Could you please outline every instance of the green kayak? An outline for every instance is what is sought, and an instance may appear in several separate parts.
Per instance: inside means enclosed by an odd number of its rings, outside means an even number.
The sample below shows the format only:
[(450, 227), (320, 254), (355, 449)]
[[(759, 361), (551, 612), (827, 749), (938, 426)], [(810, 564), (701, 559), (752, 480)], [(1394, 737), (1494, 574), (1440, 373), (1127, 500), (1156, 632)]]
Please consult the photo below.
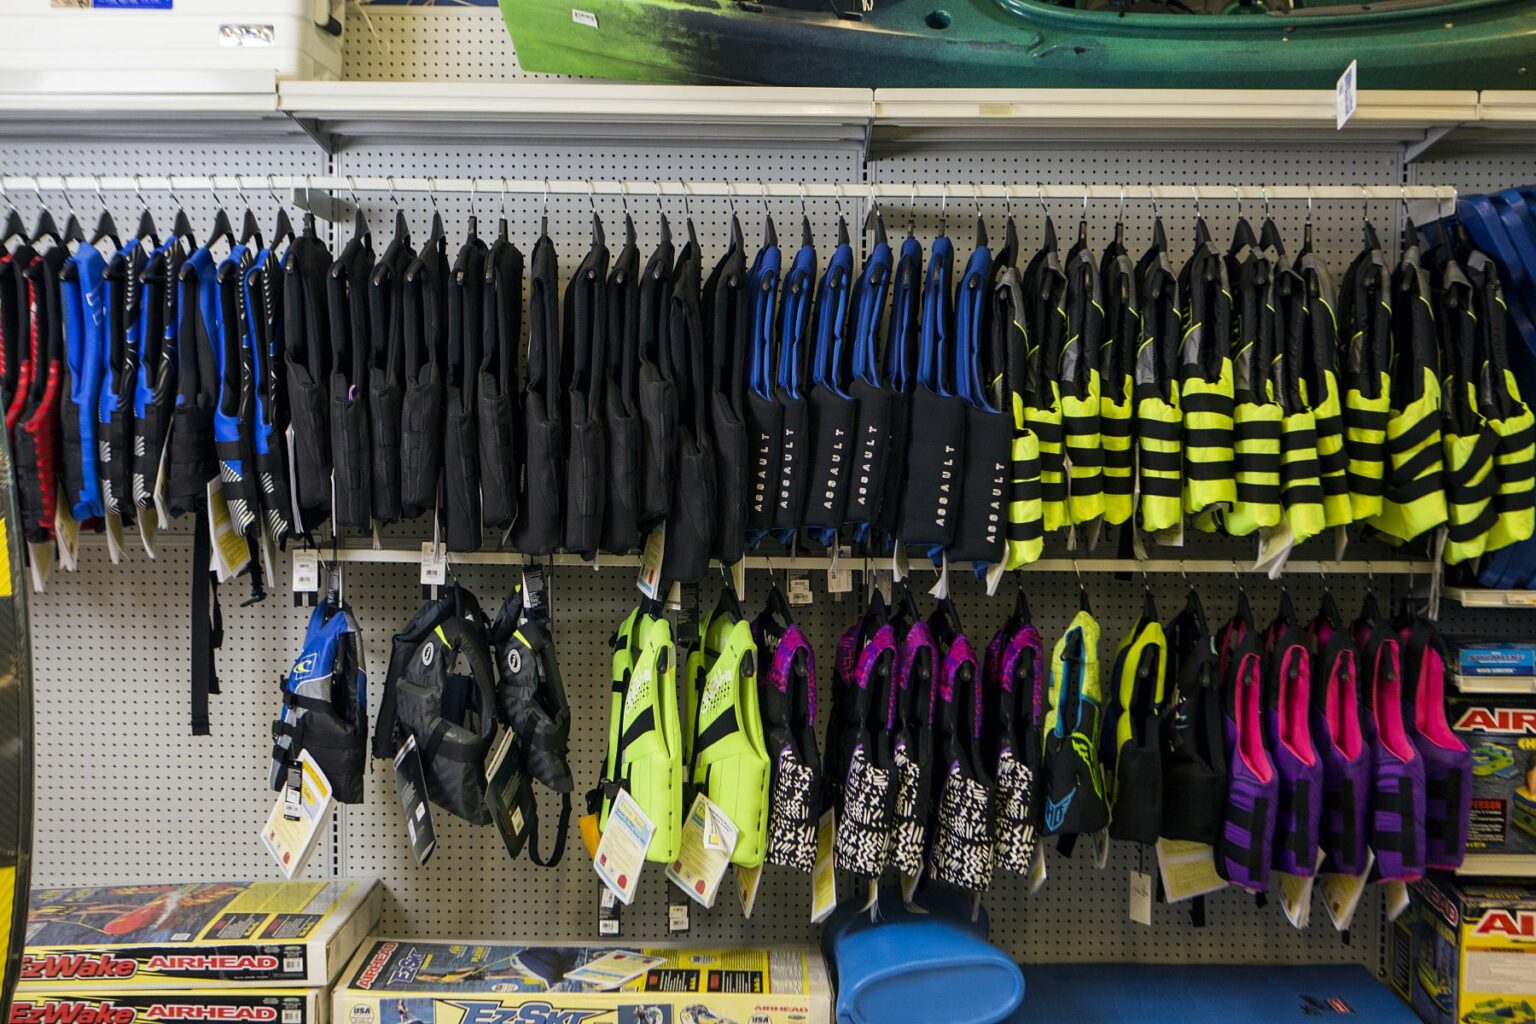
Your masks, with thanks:
[(1536, 0), (1066, 0), (499, 0), (521, 64), (526, 70), (607, 78), (680, 83), (728, 83), (840, 87), (1331, 88), (1350, 61), (1359, 60), (1360, 88), (1536, 89)]

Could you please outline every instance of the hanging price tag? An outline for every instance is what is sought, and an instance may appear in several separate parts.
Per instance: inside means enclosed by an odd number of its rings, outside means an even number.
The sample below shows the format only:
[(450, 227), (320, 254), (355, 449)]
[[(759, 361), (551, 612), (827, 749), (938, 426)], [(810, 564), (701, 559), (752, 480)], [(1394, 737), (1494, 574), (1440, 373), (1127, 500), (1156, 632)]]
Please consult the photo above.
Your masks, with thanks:
[(1152, 879), (1150, 874), (1144, 871), (1132, 870), (1129, 877), (1129, 917), (1132, 922), (1145, 926), (1151, 926), (1152, 902)]
[(828, 594), (851, 593), (853, 589), (853, 570), (851, 566), (852, 547), (844, 545), (833, 548), (833, 556), (827, 572), (827, 590)]
[(296, 593), (313, 593), (319, 591), (319, 553), (312, 549), (298, 549), (292, 553), (292, 591)]
[(420, 584), (424, 586), (444, 586), (447, 580), (447, 555), (445, 546), (431, 542), (424, 542), (421, 547)]
[(788, 573), (787, 582), (787, 602), (793, 606), (807, 606), (812, 604), (813, 600), (809, 577), (805, 570), (792, 570)]

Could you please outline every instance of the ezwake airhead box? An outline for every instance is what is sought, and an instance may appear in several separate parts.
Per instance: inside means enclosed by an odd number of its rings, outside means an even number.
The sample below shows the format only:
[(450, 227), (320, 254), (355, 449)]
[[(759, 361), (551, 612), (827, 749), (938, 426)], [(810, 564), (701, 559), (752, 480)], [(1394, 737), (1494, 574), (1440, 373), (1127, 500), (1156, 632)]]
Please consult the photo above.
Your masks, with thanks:
[(1536, 698), (1507, 695), (1449, 694), (1446, 711), (1456, 733), (1473, 753), (1473, 791), (1468, 829), (1468, 852), (1491, 854), (1536, 854)]
[(328, 985), (380, 918), (381, 890), (376, 880), (331, 880), (272, 882), (227, 882), (33, 889), (19, 982), (25, 986), (122, 991), (137, 988), (169, 989), (230, 986), (303, 987)]
[(110, 993), (84, 987), (73, 990), (40, 989), (21, 986), (13, 1001), (8, 1024), (328, 1024), (329, 1002), (327, 991), (319, 988), (284, 989), (260, 987), (209, 989), (145, 990)]

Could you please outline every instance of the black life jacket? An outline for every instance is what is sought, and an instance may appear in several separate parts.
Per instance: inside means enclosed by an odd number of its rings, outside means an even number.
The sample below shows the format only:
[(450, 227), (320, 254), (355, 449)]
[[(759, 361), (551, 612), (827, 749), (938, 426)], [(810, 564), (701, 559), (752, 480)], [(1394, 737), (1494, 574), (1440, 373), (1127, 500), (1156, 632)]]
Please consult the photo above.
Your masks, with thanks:
[(640, 279), (637, 348), (639, 365), (637, 399), (641, 431), (637, 483), (637, 520), (642, 533), (659, 526), (671, 513), (676, 460), (678, 397), (668, 340), (668, 328), (675, 257), (669, 222), (662, 216), (660, 243), (646, 263)]
[(326, 278), (334, 259), (310, 222), (289, 248), (285, 266), (284, 309), (288, 399), (293, 435), (295, 500), (300, 514), (299, 532), (309, 534), (329, 518), (332, 502), (328, 393), (330, 363), (328, 292)]
[(454, 583), (437, 600), (427, 602), (395, 637), (373, 742), (374, 755), (391, 757), (408, 733), (416, 737), (430, 801), (477, 826), (492, 821), (485, 800), (485, 763), (497, 729), (494, 667), (486, 638), (483, 614), (472, 595)]
[(361, 223), (328, 272), (328, 289), (331, 351), (330, 372), (329, 434), (333, 472), (335, 529), (365, 533), (372, 532), (372, 499), (368, 375), (372, 341), (369, 283), (376, 261), (366, 224)]
[(485, 258), (485, 293), (483, 301), (480, 362), (477, 371), (477, 398), (480, 494), (482, 522), (485, 527), (504, 532), (516, 521), (519, 505), (520, 463), (518, 459), (519, 391), (518, 355), (521, 342), (523, 255), (507, 236), (504, 218)]
[(825, 779), (838, 812), (834, 851), (836, 865), (862, 879), (877, 879), (889, 862), (891, 833), (894, 825), (895, 765), (885, 758), (888, 752), (874, 744), (870, 724), (872, 708), (876, 695), (885, 692), (884, 678), (894, 670), (895, 650), (894, 628), (885, 620), (885, 607), (877, 592), (872, 608), (838, 642), (833, 685), (832, 718), (827, 731)]
[(955, 329), (954, 298), (951, 288), (954, 252), (952, 240), (942, 235), (933, 242), (924, 290), (922, 321), (922, 343), (910, 410), (905, 477), (898, 534), (900, 542), (937, 549), (947, 548), (954, 539), (963, 469), (965, 401), (957, 395), (944, 391), (943, 352), (954, 350), (948, 340)]
[(922, 246), (910, 232), (903, 241), (891, 275), (892, 283), (887, 332), (879, 373), (888, 397), (888, 436), (895, 440), (888, 444), (881, 493), (874, 525), (882, 534), (893, 536), (899, 527), (907, 453), (904, 441), (909, 430), (910, 407), (921, 343)]
[(1059, 370), (1067, 328), (1067, 279), (1062, 267), (1053, 222), (1047, 217), (1043, 246), (1026, 268), (1022, 281), (1024, 295), (1029, 305), (1027, 312), (1029, 347), (1023, 374), (1023, 421), (1038, 443), (1042, 530), (1046, 535), (1071, 523), (1067, 501), (1061, 378)]
[(784, 428), (781, 409), (775, 400), (776, 366), (776, 323), (779, 282), (782, 268), (782, 255), (771, 216), (765, 221), (763, 246), (756, 255), (747, 275), (749, 317), (747, 355), (747, 384), (744, 409), (748, 445), (749, 469), (747, 519), (747, 543), (753, 545), (774, 526), (781, 463)]
[(404, 375), (406, 271), (416, 259), (403, 213), (397, 213), (394, 236), (377, 262), (369, 281), (370, 337), (368, 384), (371, 466), (370, 481), (373, 520), (382, 525), (393, 524), (401, 519), (401, 452)]
[(640, 262), (633, 219), (625, 215), (625, 243), (614, 260), (606, 288), (607, 319), (604, 406), (607, 465), (606, 488), (600, 546), (602, 551), (622, 554), (635, 550), (640, 545), (639, 508), (641, 456), (643, 441), (639, 395)]
[[(1005, 412), (1002, 369), (1004, 358), (991, 329), (990, 319), (993, 309), (993, 285), (1003, 268), (994, 260), (978, 220), (978, 246), (957, 289), (957, 311), (953, 349), (942, 357), (952, 377), (954, 391), (966, 401), (966, 424), (962, 482), (955, 536), (948, 553), (951, 560), (976, 562), (977, 568), (1004, 561), (1012, 462), (1011, 452), (1014, 432), (1011, 408)], [(1013, 258), (1010, 244), (1000, 251), (1002, 265), (1012, 266)]]
[(153, 510), (157, 483), (165, 463), (178, 386), (178, 356), (182, 323), (180, 275), (191, 241), (175, 235), (153, 253), (140, 273), (139, 322), (136, 353), (130, 340), (125, 340), (119, 372), (127, 372), (129, 360), (136, 360), (130, 403), (126, 407), (128, 423), (122, 427), (107, 426), (114, 445), (127, 433), (133, 502), (139, 515)]
[[(1300, 257), (1294, 267), (1287, 264), (1277, 227), (1267, 219), (1261, 231), (1265, 247), (1277, 253), (1274, 296), (1275, 320), (1275, 347), (1271, 361), (1271, 382), (1281, 409), (1281, 496), (1284, 519), (1291, 538), (1298, 544), (1318, 534), (1329, 524), (1324, 508), (1317, 404), (1323, 394), (1311, 381), (1312, 350), (1315, 345), (1313, 291), (1319, 284), (1321, 270), (1309, 253)], [(1319, 305), (1315, 312), (1319, 318), (1331, 319), (1332, 313)], [(1303, 275), (1303, 265), (1310, 265), (1310, 277)]]
[[(110, 257), (105, 272), (106, 340), (105, 369), (97, 423), (97, 473), (107, 514), (132, 524), (137, 510), (133, 487), (133, 428), (140, 350), (143, 346), (146, 320), (152, 320), (161, 333), (153, 339), (157, 353), (164, 335), (161, 320), (165, 313), (163, 272), (156, 283), (154, 299), (149, 295), (151, 286), (143, 274), (151, 259), (142, 241), (136, 239)], [(158, 302), (153, 315), (147, 316), (149, 302)], [(4, 286), (0, 284), (0, 308), (3, 308)]]
[(442, 460), (444, 423), (443, 367), (446, 357), (448, 261), (441, 219), (434, 214), (431, 234), (404, 275), (404, 386), (401, 409), (400, 488), (402, 518), (413, 519), (437, 507)]
[(899, 446), (892, 443), (892, 406), (896, 398), (883, 378), (881, 360), (881, 335), (893, 269), (893, 255), (886, 238), (884, 223), (876, 210), (874, 226), (874, 244), (854, 288), (852, 302), (854, 320), (851, 347), (852, 373), (848, 389), (857, 413), (854, 423), (844, 518), (862, 536), (879, 515), (885, 495), (887, 474), (893, 449)]
[(17, 391), (23, 365), (27, 360), (27, 305), (25, 293), (24, 269), (34, 256), (30, 245), (23, 240), (13, 249), (0, 248), (0, 408), (7, 411)]
[(281, 683), (282, 711), (272, 725), (273, 742), (270, 787), (277, 792), (283, 788), (301, 753), (307, 753), (330, 781), (337, 801), (354, 804), (363, 802), (366, 754), (366, 686), (360, 629), (349, 608), (332, 595), (314, 609), (307, 627), (303, 648)]
[(1121, 641), (1105, 696), (1105, 713), (1101, 721), (1100, 754), (1105, 780), (1112, 802), (1109, 830), (1111, 837), (1145, 844), (1154, 844), (1160, 834), (1164, 813), (1161, 722), (1165, 705), (1169, 663), (1169, 645), (1149, 590), (1146, 594), (1143, 615)]
[(807, 493), (802, 524), (813, 529), (819, 542), (831, 544), (836, 528), (843, 524), (858, 405), (849, 394), (852, 377), (852, 294), (854, 290), (854, 261), (845, 223), (839, 222), (838, 243), (818, 284), (815, 301), (816, 334), (811, 363), (811, 381), (808, 395), (809, 435)]
[(243, 280), (253, 258), (244, 244), (233, 246), (228, 256), (219, 265), (216, 276), (219, 310), (217, 335), (218, 394), (214, 417), (214, 442), (223, 492), (235, 530), (252, 542), (260, 533), (260, 488), (254, 466), (255, 372), (256, 365), (246, 328)]
[[(1023, 279), (1010, 254), (1017, 251), (1015, 223), (1010, 217), (1004, 251), (1010, 257), (994, 279), (989, 343), (983, 347), (983, 354), (999, 363), (990, 363), (983, 370), (983, 384), (1006, 412), (1012, 427), (1007, 505), (1005, 569), (1015, 569), (1038, 559), (1042, 555), (1044, 535), (1040, 440), (1026, 417), (1026, 396), (1038, 392), (1039, 382), (1031, 383), (1031, 370), (1038, 372), (1037, 359), (1033, 358), (1029, 329), (1031, 305), (1024, 291)], [(998, 373), (996, 381), (988, 375)]]
[(1444, 361), (1441, 430), (1443, 440), (1445, 497), (1449, 519), (1444, 550), (1445, 562), (1455, 565), (1484, 554), (1489, 534), (1499, 517), (1491, 501), (1499, 484), (1493, 465), (1499, 437), (1489, 426), (1483, 412), (1479, 385), (1488, 378), (1480, 368), (1486, 357), (1482, 338), (1481, 311), (1476, 301), (1472, 284), (1460, 262), (1447, 250), (1436, 263), (1436, 325), (1439, 350)]
[[(969, 639), (962, 633), (952, 603), (945, 599), (930, 619), (929, 625), (944, 654), (939, 681), (936, 764), (939, 799), (935, 814), (930, 858), (935, 879), (976, 893), (989, 889), (994, 867), (995, 824), (993, 808), (993, 779), (984, 762), (980, 741), (985, 729), (981, 663)], [(978, 286), (979, 302), (985, 303), (987, 289), (984, 282)]]
[(529, 336), (526, 360), (527, 376), (522, 393), (523, 426), (519, 452), (525, 472), (518, 502), (519, 516), (513, 533), (515, 546), (526, 554), (542, 555), (552, 553), (561, 545), (562, 527), (564, 448), (561, 426), (559, 302), (557, 259), (552, 239), (543, 231), (531, 254), (528, 311)]
[(1340, 385), (1339, 356), (1340, 325), (1336, 309), (1337, 299), (1331, 277), (1312, 245), (1310, 226), (1295, 265), (1296, 272), (1301, 276), (1306, 297), (1307, 328), (1303, 339), (1305, 360), (1303, 374), (1315, 421), (1320, 481), (1323, 491), (1323, 506), (1326, 525), (1335, 527), (1350, 524), (1354, 519), (1350, 494), (1345, 435), (1344, 403)]
[(516, 755), (525, 770), (547, 788), (561, 794), (561, 809), (554, 846), (547, 860), (540, 855), (535, 807), (529, 825), (530, 858), (539, 866), (552, 867), (559, 863), (564, 851), (574, 785), (568, 762), (568, 751), (571, 713), (555, 658), (555, 643), (544, 620), (525, 615), (522, 586), (518, 583), (506, 599), (489, 632), (497, 666), (497, 706), (499, 717), (516, 738)]
[(219, 472), (214, 449), (213, 417), (219, 389), (218, 368), (214, 348), (218, 302), (215, 263), (207, 248), (198, 248), (184, 261), (179, 278), (179, 304), (180, 323), (177, 340), (176, 365), (177, 393), (168, 442), (167, 499), (173, 517), (205, 507), (207, 484)]
[(765, 860), (810, 874), (816, 860), (816, 832), (821, 806), (821, 763), (816, 743), (817, 680), (815, 654), (803, 631), (794, 623), (782, 592), (775, 586), (770, 593), (767, 609), (753, 621), (754, 639), (761, 655), (770, 663), (767, 671), (758, 677), (759, 697), (765, 743), (771, 767), (770, 798)]
[(291, 230), (285, 231), (286, 217), (280, 215), (279, 236), (269, 248), (262, 249), (244, 275), (243, 289), (254, 379), (253, 453), (259, 485), (261, 509), (269, 536), (280, 549), (296, 531), (287, 438), (289, 419), (284, 382), (286, 378), (284, 324), (283, 261), (275, 249), (285, 237), (291, 238)]
[(565, 292), (560, 376), (565, 412), (566, 439), (564, 549), (590, 559), (596, 553), (600, 543), (607, 486), (604, 393), (608, 318), (606, 303), (610, 256), (599, 219), (594, 214), (591, 247), (574, 272)]
[(1067, 324), (1058, 367), (1052, 370), (1059, 372), (1067, 489), (1068, 512), (1073, 525), (1087, 525), (1104, 513), (1103, 453), (1100, 430), (1100, 410), (1102, 390), (1099, 361), (1104, 329), (1103, 283), (1089, 243), (1086, 222), (1080, 222), (1077, 239), (1064, 261)]
[(1227, 779), (1223, 716), (1222, 678), (1214, 643), (1199, 596), (1191, 587), (1183, 610), (1168, 624), (1169, 674), (1176, 687), (1170, 698), (1171, 713), (1163, 719), (1163, 803), (1160, 836), (1214, 845), (1220, 841), (1227, 796)]
[(675, 371), (679, 413), (677, 435), (676, 472), (671, 512), (666, 520), (662, 583), (697, 581), (705, 574), (713, 545), (716, 514), (716, 470), (709, 429), (708, 388), (704, 349), (704, 327), (700, 299), (700, 252), (691, 220), (688, 227), (689, 239), (677, 261), (671, 285), (666, 338), (670, 361)]
[(64, 343), (63, 307), (59, 275), (70, 254), (66, 246), (57, 241), (26, 269), (31, 311), (32, 359), (33, 371), (25, 405), (15, 432), (14, 456), (18, 504), (23, 534), (28, 543), (46, 543), (54, 538), (60, 464), (59, 450), (61, 445), (58, 412), (63, 381)]
[(1273, 362), (1276, 357), (1276, 298), (1279, 255), (1269, 244), (1256, 238), (1250, 224), (1244, 219), (1237, 226), (1228, 256), (1228, 272), (1236, 294), (1233, 351), (1235, 413), (1234, 418), (1234, 443), (1236, 478), (1236, 501), (1221, 522), (1231, 536), (1247, 536), (1259, 529), (1276, 526), (1281, 520), (1281, 460), (1283, 411), (1274, 394)]
[(807, 396), (808, 382), (807, 377), (814, 340), (812, 329), (817, 272), (817, 259), (807, 218), (802, 223), (802, 244), (784, 275), (779, 306), (779, 348), (774, 396), (782, 429), (774, 521), (775, 531), (787, 542), (801, 525), (807, 503), (810, 475), (810, 420)]
[(5, 266), (5, 272), (12, 285), (7, 290), (13, 302), (12, 315), (16, 321), (13, 357), (8, 357), (7, 366), (12, 368), (13, 378), (6, 395), (6, 428), (14, 450), (14, 433), (25, 407), (30, 389), (32, 370), (31, 304), (27, 272), (38, 257), (36, 251), (29, 243), (24, 242), (10, 254), (10, 260)]
[(479, 367), (481, 363), (486, 246), (475, 234), (477, 225), (471, 219), (469, 237), (458, 254), (450, 274), (448, 294), (448, 342), (444, 386), (445, 407), (443, 441), (443, 501), (439, 510), (448, 551), (475, 551), (481, 546), (482, 527), (477, 398)]
[(747, 342), (752, 298), (747, 273), (746, 255), (739, 222), (732, 217), (730, 246), (712, 271), (703, 288), (703, 312), (709, 356), (709, 411), (716, 480), (716, 516), (711, 550), (713, 557), (728, 566), (744, 556), (749, 489), (748, 439), (746, 428), (746, 386)]

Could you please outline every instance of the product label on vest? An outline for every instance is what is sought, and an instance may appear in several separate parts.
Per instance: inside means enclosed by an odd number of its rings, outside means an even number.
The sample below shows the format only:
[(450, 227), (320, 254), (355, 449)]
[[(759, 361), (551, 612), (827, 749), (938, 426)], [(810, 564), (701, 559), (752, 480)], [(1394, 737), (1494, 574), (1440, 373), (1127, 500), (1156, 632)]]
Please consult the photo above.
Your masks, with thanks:
[(724, 813), (701, 793), (696, 798), (683, 826), (678, 856), (667, 869), (667, 877), (692, 900), (707, 908), (713, 906), (739, 836), (739, 830)]
[(550, 600), (545, 571), (543, 566), (531, 565), (524, 568), (523, 575), (523, 600), (524, 612), (528, 619), (539, 622), (552, 623), (552, 604)]
[(627, 790), (620, 789), (612, 803), (606, 828), (602, 835), (594, 862), (594, 867), (600, 879), (625, 906), (632, 903), (655, 827)]
[(435, 834), (426, 792), (424, 769), (414, 735), (408, 735), (394, 757), (394, 764), (397, 793), (403, 816), (406, 834), (419, 864), (426, 865), (435, 847)]
[(516, 858), (524, 846), (533, 814), (533, 796), (529, 779), (513, 749), (516, 735), (510, 730), (505, 730), (486, 767), (486, 779), (485, 802), (510, 856)]

